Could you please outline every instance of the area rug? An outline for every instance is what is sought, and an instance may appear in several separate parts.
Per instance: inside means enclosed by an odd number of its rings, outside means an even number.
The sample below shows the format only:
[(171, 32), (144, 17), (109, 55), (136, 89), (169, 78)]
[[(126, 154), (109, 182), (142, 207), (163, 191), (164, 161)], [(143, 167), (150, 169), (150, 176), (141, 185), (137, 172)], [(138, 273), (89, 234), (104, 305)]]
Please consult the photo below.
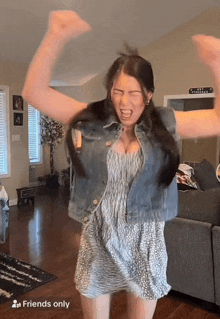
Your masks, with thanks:
[(1, 304), (12, 299), (16, 299), (19, 296), (25, 293), (49, 282), (57, 278), (57, 277), (44, 271), (37, 267), (35, 267), (25, 262), (0, 252), (0, 304)]

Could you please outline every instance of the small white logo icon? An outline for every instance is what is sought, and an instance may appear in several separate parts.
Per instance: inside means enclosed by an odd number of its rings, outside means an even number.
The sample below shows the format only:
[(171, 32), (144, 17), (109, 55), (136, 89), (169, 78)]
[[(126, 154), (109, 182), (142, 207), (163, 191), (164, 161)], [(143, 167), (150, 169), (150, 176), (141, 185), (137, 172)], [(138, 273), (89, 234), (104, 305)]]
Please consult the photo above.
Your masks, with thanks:
[(13, 300), (12, 308), (17, 308), (21, 307), (21, 303), (18, 303), (17, 300)]

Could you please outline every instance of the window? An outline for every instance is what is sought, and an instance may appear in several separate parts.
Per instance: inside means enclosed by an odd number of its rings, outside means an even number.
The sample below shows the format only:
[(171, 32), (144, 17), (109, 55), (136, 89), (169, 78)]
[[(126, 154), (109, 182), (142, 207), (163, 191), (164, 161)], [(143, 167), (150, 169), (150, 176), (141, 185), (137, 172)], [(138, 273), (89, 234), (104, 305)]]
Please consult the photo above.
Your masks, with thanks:
[(0, 176), (3, 177), (9, 177), (9, 151), (10, 147), (9, 140), (9, 116), (8, 112), (9, 108), (9, 89), (8, 87), (0, 86)]
[(29, 143), (28, 147), (29, 155), (29, 160), (31, 164), (34, 164), (41, 163), (41, 140), (40, 134), (41, 136), (40, 116), (40, 112), (30, 105), (28, 105), (28, 137)]

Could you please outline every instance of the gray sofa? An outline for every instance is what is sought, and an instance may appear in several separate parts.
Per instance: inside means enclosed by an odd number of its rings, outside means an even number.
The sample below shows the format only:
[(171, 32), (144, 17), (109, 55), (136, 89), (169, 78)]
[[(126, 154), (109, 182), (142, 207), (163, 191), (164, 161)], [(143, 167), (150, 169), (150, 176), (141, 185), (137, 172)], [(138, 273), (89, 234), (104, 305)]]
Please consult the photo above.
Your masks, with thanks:
[(220, 306), (220, 185), (216, 178), (217, 183), (215, 188), (208, 187), (208, 189), (178, 191), (179, 195), (179, 211), (177, 217), (170, 221), (166, 222), (165, 229), (165, 238), (167, 247), (168, 257), (167, 279), (173, 290), (194, 297), (213, 303)]
[(0, 200), (0, 244), (2, 243), (6, 243), (8, 238), (9, 218), (9, 212), (10, 211), (2, 209), (5, 207), (5, 202), (2, 200)]

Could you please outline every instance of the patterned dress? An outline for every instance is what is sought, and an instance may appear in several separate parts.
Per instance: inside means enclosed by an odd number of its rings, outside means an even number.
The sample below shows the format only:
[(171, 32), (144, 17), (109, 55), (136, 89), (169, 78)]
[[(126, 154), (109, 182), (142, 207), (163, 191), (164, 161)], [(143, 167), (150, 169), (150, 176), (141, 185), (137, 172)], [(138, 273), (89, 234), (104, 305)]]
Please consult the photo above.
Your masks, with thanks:
[(76, 288), (83, 295), (89, 298), (94, 298), (106, 294), (122, 290), (126, 290), (141, 298), (149, 300), (161, 298), (168, 293), (171, 288), (166, 279), (167, 255), (164, 237), (164, 222), (159, 222), (151, 221), (130, 225), (126, 223), (126, 200), (132, 182), (143, 163), (143, 157), (141, 149), (134, 153), (121, 154), (117, 152), (112, 147), (109, 151), (107, 159), (108, 175), (108, 183), (102, 201), (90, 217), (88, 222), (83, 224), (81, 240), (75, 275)]

